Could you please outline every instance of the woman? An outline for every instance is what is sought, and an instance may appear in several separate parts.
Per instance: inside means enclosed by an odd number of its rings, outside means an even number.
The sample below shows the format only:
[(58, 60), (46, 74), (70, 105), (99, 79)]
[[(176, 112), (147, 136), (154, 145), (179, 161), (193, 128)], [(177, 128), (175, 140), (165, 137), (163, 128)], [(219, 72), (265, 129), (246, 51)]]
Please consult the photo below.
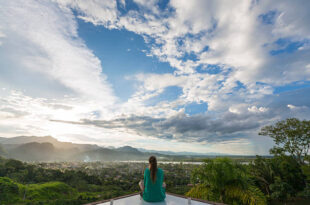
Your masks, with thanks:
[(144, 174), (144, 180), (140, 181), (139, 184), (140, 188), (142, 192), (141, 195), (145, 201), (152, 202), (156, 202), (163, 201), (166, 197), (165, 193), (166, 185), (164, 181), (163, 183), (164, 177), (164, 173), (162, 169), (161, 168), (157, 168), (157, 161), (155, 156), (151, 156), (149, 159), (149, 167), (145, 169)]

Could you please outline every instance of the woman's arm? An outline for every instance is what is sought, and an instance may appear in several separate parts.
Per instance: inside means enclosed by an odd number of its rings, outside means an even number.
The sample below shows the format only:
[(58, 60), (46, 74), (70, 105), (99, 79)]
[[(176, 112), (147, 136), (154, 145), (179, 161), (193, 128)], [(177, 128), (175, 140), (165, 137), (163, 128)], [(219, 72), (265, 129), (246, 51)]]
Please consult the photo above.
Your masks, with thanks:
[(166, 183), (164, 181), (164, 171), (162, 171), (162, 179), (161, 180), (163, 189), (164, 188), (166, 188)]
[(147, 170), (145, 168), (144, 173), (144, 177), (143, 184), (144, 182), (143, 187), (144, 189), (145, 187), (145, 186), (147, 178), (147, 172), (146, 174)]
[(143, 194), (144, 191), (144, 180), (140, 180), (139, 185), (140, 188)]

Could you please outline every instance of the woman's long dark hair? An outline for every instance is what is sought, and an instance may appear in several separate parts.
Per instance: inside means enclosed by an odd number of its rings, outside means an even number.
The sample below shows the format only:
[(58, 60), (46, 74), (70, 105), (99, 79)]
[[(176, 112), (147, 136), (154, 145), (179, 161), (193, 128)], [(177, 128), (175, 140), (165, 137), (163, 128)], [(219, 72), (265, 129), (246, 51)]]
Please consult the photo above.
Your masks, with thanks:
[(153, 183), (155, 183), (156, 179), (157, 165), (157, 160), (155, 156), (151, 156), (149, 159), (150, 169), (150, 175)]

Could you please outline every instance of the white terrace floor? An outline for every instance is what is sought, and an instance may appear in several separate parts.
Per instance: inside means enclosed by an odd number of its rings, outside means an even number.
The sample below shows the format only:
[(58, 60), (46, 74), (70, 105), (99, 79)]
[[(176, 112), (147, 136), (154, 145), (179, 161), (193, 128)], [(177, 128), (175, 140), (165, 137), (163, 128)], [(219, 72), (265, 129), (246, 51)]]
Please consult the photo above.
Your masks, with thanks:
[[(114, 199), (113, 202), (113, 205), (189, 205), (187, 204), (196, 205), (208, 205), (208, 203), (201, 202), (193, 200), (189, 201), (191, 202), (189, 204), (188, 199), (176, 196), (170, 195), (171, 194), (166, 194), (166, 198), (165, 201), (161, 202), (152, 203), (148, 202), (146, 202), (141, 198), (139, 194), (137, 195), (129, 196), (124, 198), (118, 199)], [(108, 205), (112, 204), (110, 201), (108, 202), (107, 202), (96, 204), (99, 205)]]

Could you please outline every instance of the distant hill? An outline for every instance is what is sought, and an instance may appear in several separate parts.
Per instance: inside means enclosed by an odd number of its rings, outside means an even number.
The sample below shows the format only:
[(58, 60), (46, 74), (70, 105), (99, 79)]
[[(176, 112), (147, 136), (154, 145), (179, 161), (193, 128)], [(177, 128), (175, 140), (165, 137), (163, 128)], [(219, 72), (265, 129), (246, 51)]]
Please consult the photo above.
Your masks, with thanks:
[(141, 152), (137, 149), (133, 147), (127, 146), (116, 148), (104, 148), (96, 145), (84, 144), (76, 144), (68, 142), (61, 142), (54, 138), (50, 136), (41, 137), (31, 136), (19, 136), (21, 137), (7, 138), (0, 138), (0, 155), (25, 161), (98, 161), (131, 160), (147, 160), (150, 154), (150, 153)]
[(113, 161), (118, 160), (116, 161), (133, 160), (147, 160), (149, 156), (139, 151), (133, 152), (132, 150), (128, 151), (123, 150), (119, 151), (120, 150), (114, 150), (106, 148), (100, 148), (100, 149), (83, 152), (76, 156), (75, 160), (80, 161)]
[(115, 150), (122, 152), (137, 153), (141, 154), (141, 152), (137, 149), (133, 147), (129, 146), (123, 146), (125, 147), (116, 148)]
[(6, 138), (0, 137), (0, 144), (1, 142), (2, 141), (7, 139), (9, 138)]
[(61, 142), (54, 138), (50, 136), (39, 137), (35, 136), (18, 136), (20, 137), (6, 138), (0, 137), (0, 155), (25, 161), (71, 161), (73, 156), (86, 151), (95, 150), (101, 148), (97, 145), (85, 144), (76, 144), (69, 142)]
[(125, 146), (116, 148), (112, 147), (102, 147), (92, 144), (77, 144), (69, 142), (62, 142), (50, 136), (39, 137), (35, 136), (18, 136), (20, 137), (6, 138), (0, 137), (0, 156), (17, 159), (25, 161), (93, 161), (136, 160), (147, 160), (150, 155), (156, 155), (162, 160), (177, 160), (197, 158), (203, 158), (207, 156), (213, 156), (224, 155), (219, 153), (210, 153), (206, 154), (191, 152), (182, 152), (160, 151), (143, 149), (139, 148), (139, 149), (129, 146)]
[(6, 154), (6, 152), (0, 143), (0, 156), (5, 156)]
[(5, 138), (1, 137), (0, 139), (0, 143), (3, 144), (23, 144), (33, 142), (39, 142), (37, 143), (48, 142), (53, 143), (58, 142), (58, 140), (50, 136), (39, 137), (35, 136), (20, 136), (16, 137), (10, 138)]
[(72, 149), (77, 148), (81, 151), (96, 149), (101, 148), (97, 145), (89, 144), (77, 144), (69, 142), (62, 142), (50, 136), (36, 137), (38, 136), (17, 136), (19, 137), (7, 138), (0, 138), (0, 144), (4, 144), (9, 146), (10, 147), (17, 147), (13, 145), (17, 145), (24, 144), (32, 142), (43, 143), (47, 142), (53, 144), (55, 148), (62, 149)]
[(47, 142), (41, 143), (35, 142), (32, 142), (24, 144), (10, 150), (9, 151), (9, 156), (14, 158), (17, 159), (25, 161), (49, 161), (53, 159), (55, 154), (55, 149), (53, 145), (53, 144)]

